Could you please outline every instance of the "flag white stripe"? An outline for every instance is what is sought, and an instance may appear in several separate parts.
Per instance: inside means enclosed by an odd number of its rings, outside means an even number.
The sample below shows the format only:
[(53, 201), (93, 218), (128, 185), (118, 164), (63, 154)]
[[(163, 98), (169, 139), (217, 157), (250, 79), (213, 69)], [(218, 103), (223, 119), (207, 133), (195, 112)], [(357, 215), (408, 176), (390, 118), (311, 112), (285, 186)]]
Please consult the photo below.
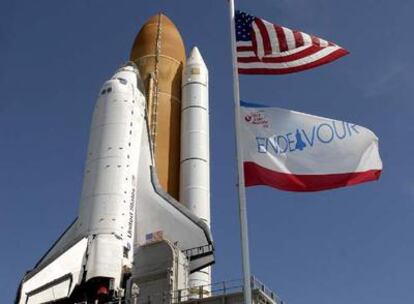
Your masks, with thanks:
[(292, 50), (295, 49), (296, 45), (294, 36), (293, 31), (287, 28), (283, 27), (282, 28), (283, 30), (286, 38), (288, 49), (288, 50)]
[(255, 37), (257, 42), (257, 55), (259, 58), (263, 58), (265, 54), (264, 55), (263, 43), (263, 39), (261, 35), (260, 30), (254, 21), (252, 25), (253, 29), (254, 33), (255, 33)]
[(274, 25), (268, 22), (265, 22), (265, 25), (269, 36), (273, 54), (278, 53), (280, 53), (280, 47), (278, 38), (275, 30)]
[(328, 47), (329, 45), (328, 41), (327, 41), (323, 39), (319, 38), (321, 48), (322, 47)]
[(252, 46), (252, 42), (250, 41), (237, 41), (237, 46), (245, 47), (244, 46), (250, 47)]
[(310, 45), (312, 44), (312, 40), (311, 36), (307, 34), (302, 32), (302, 34), (301, 32), (304, 43), (305, 46)]

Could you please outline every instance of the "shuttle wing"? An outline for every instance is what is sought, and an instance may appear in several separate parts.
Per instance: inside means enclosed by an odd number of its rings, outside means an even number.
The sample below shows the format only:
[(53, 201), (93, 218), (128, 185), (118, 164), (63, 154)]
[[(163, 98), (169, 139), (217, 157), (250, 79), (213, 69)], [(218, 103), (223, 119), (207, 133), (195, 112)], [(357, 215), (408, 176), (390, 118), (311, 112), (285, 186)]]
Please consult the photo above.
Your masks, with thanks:
[(39, 264), (25, 276), (21, 284), (16, 303), (21, 304), (26, 304), (47, 303), (69, 297), (77, 285), (81, 283), (83, 272), (83, 265), (87, 249), (88, 239), (85, 236), (59, 254), (56, 252), (54, 259), (50, 258)]
[(198, 253), (189, 255), (190, 261), (190, 268), (194, 271), (214, 263), (213, 250), (213, 242), (210, 230), (206, 223), (194, 215), (182, 204), (177, 201), (161, 188), (158, 180), (149, 145), (150, 141), (147, 128), (143, 128), (142, 142), (139, 167), (140, 171), (138, 175), (137, 183), (136, 240), (136, 244), (141, 245), (147, 241), (147, 237), (155, 232), (161, 231), (163, 238), (168, 240), (173, 243), (181, 250), (187, 253), (199, 252)]
[(81, 237), (78, 232), (77, 225), (77, 217), (61, 235), (45, 254), (42, 256), (35, 266), (33, 270), (43, 267), (52, 261), (76, 243), (78, 242)]

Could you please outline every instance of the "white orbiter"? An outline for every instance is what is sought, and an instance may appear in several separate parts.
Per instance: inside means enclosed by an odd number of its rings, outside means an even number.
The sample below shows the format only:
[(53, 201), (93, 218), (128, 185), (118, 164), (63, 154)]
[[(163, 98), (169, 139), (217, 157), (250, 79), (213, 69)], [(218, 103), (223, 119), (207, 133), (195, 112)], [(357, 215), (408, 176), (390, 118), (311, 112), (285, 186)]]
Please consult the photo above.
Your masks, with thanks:
[(209, 227), (209, 180), (208, 97), (207, 68), (196, 48), (184, 69), (184, 82), (181, 160), (181, 197), (187, 207), (172, 198), (158, 183), (148, 125), (144, 86), (136, 66), (132, 62), (119, 69), (111, 79), (105, 82), (99, 94), (93, 116), (78, 217), (25, 277), (21, 283), (16, 301), (20, 304), (47, 303), (67, 303), (78, 301), (102, 301), (120, 296), (128, 278), (133, 260), (133, 250), (145, 242), (148, 235), (160, 234), (184, 252), (194, 252), (193, 248), (199, 248), (201, 253), (190, 256), (190, 272), (195, 272), (193, 280), (209, 283), (209, 271), (196, 272), (214, 263), (212, 239)]

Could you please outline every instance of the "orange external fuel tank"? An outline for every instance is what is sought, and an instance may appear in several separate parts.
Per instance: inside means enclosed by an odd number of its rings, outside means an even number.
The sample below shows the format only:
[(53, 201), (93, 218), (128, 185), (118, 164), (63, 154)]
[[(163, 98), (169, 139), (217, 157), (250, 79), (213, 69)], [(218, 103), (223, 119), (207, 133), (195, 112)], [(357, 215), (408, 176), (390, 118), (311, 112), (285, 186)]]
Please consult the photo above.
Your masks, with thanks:
[(180, 155), (180, 126), (182, 70), (186, 57), (184, 44), (181, 35), (171, 20), (161, 13), (150, 18), (143, 26), (135, 39), (129, 59), (137, 64), (142, 78), (145, 82), (149, 128), (158, 176), (161, 186), (172, 196), (178, 200), (179, 187)]

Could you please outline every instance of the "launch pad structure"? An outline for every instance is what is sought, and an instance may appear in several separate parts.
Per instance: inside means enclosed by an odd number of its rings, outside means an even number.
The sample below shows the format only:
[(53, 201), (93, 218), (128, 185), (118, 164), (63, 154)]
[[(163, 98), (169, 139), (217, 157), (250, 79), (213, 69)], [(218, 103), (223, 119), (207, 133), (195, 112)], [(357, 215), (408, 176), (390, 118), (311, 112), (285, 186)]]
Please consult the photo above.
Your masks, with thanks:
[[(244, 303), (242, 284), (238, 280), (211, 284), (211, 266), (214, 262), (214, 245), (210, 227), (210, 183), (208, 69), (197, 47), (193, 48), (187, 58), (181, 35), (171, 20), (163, 14), (157, 14), (149, 19), (140, 30), (133, 44), (128, 63), (117, 70), (113, 76), (104, 83), (98, 94), (92, 120), (78, 216), (33, 268), (24, 275), (17, 292), (16, 304), (130, 303), (134, 304), (193, 303)], [(250, 281), (253, 292), (252, 303), (281, 304), (279, 297), (254, 278)]]
[[(139, 301), (137, 297), (133, 297), (119, 301), (115, 301), (110, 303), (129, 304), (142, 303), (148, 304), (152, 303), (165, 304), (224, 304), (222, 303), (231, 304), (244, 304), (243, 285), (243, 281), (241, 280), (224, 281), (215, 283), (208, 286), (199, 286), (196, 291), (199, 295), (199, 298), (189, 299), (183, 295), (190, 293), (190, 290), (178, 290), (173, 292), (174, 296), (171, 300), (161, 293), (148, 298), (144, 300)], [(252, 304), (285, 304), (286, 302), (282, 301), (278, 296), (254, 277), (252, 279)], [(206, 288), (211, 291), (210, 296), (202, 296), (203, 292)], [(161, 297), (164, 296), (164, 301)], [(194, 289), (191, 292), (194, 293)]]

